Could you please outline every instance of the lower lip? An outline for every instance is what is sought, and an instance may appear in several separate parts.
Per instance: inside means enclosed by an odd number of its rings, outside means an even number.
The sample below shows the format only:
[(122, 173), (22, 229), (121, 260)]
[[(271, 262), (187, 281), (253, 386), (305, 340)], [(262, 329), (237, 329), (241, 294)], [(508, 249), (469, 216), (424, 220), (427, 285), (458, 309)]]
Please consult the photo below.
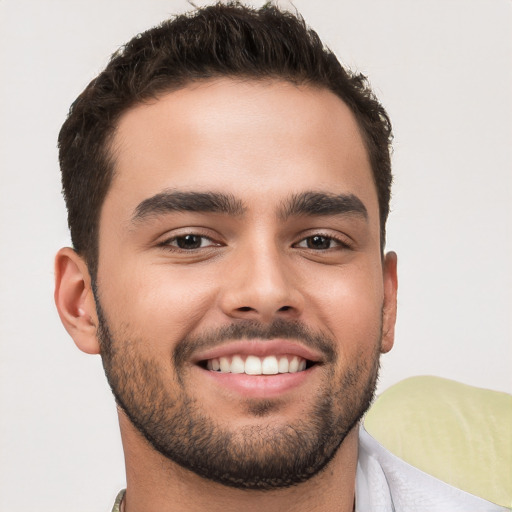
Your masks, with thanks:
[(271, 375), (255, 375), (225, 373), (207, 370), (199, 368), (214, 384), (249, 398), (274, 398), (291, 391), (303, 385), (308, 378), (310, 378), (316, 367), (316, 365), (306, 370), (300, 372)]

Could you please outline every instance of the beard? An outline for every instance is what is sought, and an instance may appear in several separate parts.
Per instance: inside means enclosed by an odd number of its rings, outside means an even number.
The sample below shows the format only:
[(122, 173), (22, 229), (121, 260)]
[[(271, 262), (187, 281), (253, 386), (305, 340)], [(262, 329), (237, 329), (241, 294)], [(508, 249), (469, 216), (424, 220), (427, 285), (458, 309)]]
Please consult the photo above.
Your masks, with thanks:
[[(360, 355), (340, 377), (335, 370), (338, 357), (335, 341), (321, 333), (313, 333), (301, 323), (279, 320), (267, 325), (252, 321), (234, 324), (181, 340), (174, 348), (172, 356), (166, 361), (151, 356), (143, 340), (130, 338), (127, 332), (114, 337), (97, 298), (98, 332), (104, 369), (116, 401), (134, 426), (155, 450), (171, 461), (207, 479), (235, 488), (250, 490), (272, 490), (299, 484), (318, 474), (334, 456), (348, 433), (354, 428), (373, 400), (379, 370), (380, 338), (375, 341), (371, 357)], [(222, 411), (218, 412), (220, 421), (205, 412), (187, 385), (187, 375), (190, 355), (199, 349), (214, 347), (225, 341), (235, 339), (270, 339), (278, 337), (299, 340), (323, 353), (324, 389), (317, 393), (308, 412), (298, 419), (283, 425), (265, 421), (234, 429), (222, 423)], [(279, 400), (247, 399), (244, 403), (247, 415), (253, 418), (262, 418), (276, 412), (281, 405)], [(173, 371), (169, 378), (169, 363)]]

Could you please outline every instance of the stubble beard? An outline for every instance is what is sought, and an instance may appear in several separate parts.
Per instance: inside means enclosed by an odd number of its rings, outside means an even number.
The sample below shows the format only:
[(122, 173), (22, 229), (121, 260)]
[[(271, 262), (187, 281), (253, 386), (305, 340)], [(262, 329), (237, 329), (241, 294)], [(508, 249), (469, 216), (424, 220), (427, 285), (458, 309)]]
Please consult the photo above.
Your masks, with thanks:
[[(170, 362), (153, 359), (140, 351), (143, 341), (130, 339), (128, 334), (114, 338), (98, 300), (96, 299), (99, 323), (98, 333), (104, 369), (116, 401), (136, 428), (155, 450), (173, 462), (203, 477), (231, 487), (249, 490), (270, 490), (288, 487), (302, 483), (320, 472), (334, 456), (346, 436), (356, 425), (371, 403), (374, 395), (379, 370), (380, 338), (374, 343), (375, 349), (371, 358), (360, 356), (341, 377), (336, 377), (334, 369), (338, 355), (334, 341), (320, 334), (312, 334), (302, 324), (278, 321), (268, 326), (252, 322), (239, 324), (192, 339), (183, 339), (175, 348), (172, 359), (174, 388), (169, 390), (169, 377), (164, 374), (164, 365)], [(261, 421), (234, 431), (205, 413), (186, 387), (186, 363), (188, 354), (198, 347), (208, 346), (234, 337), (269, 339), (277, 336), (298, 339), (320, 346), (330, 361), (324, 367), (326, 388), (318, 394), (308, 415), (287, 424), (273, 424), (264, 418), (279, 406), (279, 402), (271, 400), (246, 400), (246, 411), (252, 418), (261, 417)]]

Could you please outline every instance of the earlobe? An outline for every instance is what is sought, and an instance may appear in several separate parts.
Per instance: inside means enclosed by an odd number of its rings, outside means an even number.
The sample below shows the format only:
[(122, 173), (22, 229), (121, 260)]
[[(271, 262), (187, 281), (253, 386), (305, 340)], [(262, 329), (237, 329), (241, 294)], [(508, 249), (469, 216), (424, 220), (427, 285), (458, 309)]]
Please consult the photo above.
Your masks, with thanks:
[(383, 263), (384, 297), (382, 320), (382, 335), (381, 352), (386, 353), (390, 351), (394, 343), (395, 328), (397, 308), (397, 290), (398, 286), (397, 271), (397, 256), (395, 252), (390, 252), (385, 255)]
[(91, 286), (91, 281), (87, 266), (84, 260), (71, 248), (63, 248), (57, 253), (55, 261), (55, 291), (54, 296), (57, 309), (62, 322), (67, 331), (81, 350), (90, 354), (98, 354), (100, 350), (97, 335), (97, 327), (98, 323), (94, 298)]

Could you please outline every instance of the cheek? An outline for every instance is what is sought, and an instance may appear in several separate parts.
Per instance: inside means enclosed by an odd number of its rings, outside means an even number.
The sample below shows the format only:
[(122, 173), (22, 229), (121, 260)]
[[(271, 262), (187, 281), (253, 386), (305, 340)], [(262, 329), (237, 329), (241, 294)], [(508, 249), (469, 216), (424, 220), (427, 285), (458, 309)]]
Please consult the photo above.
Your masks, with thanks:
[(147, 266), (133, 264), (124, 268), (130, 268), (129, 272), (124, 272), (120, 266), (108, 274), (104, 273), (105, 278), (100, 283), (101, 301), (113, 330), (117, 330), (131, 333), (131, 337), (135, 339), (151, 340), (151, 344), (154, 349), (159, 345), (166, 351), (178, 341), (190, 333), (211, 307), (216, 295), (213, 277), (206, 272), (191, 272), (184, 268), (172, 268), (163, 264), (155, 264)]
[(333, 268), (323, 280), (316, 283), (316, 293), (311, 297), (311, 301), (317, 305), (318, 310), (317, 314), (322, 323), (320, 327), (324, 329), (332, 336), (338, 344), (338, 349), (342, 358), (357, 353), (374, 352), (376, 343), (380, 342), (383, 296), (383, 287), (380, 267), (373, 265), (358, 265), (344, 268)]

